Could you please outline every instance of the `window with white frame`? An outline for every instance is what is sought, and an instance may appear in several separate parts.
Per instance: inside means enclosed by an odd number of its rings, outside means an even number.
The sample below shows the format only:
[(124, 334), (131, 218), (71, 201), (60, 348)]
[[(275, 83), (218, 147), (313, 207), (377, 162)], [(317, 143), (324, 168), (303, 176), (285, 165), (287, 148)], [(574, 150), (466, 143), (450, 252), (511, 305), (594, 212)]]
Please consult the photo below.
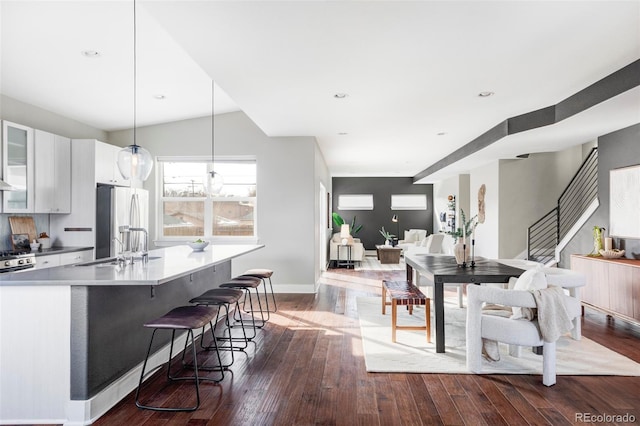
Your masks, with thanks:
[[(218, 239), (256, 238), (256, 215), (257, 193), (256, 163), (255, 159), (247, 160), (222, 160), (213, 162), (196, 158), (172, 157), (170, 158), (158, 158), (159, 181), (158, 213), (159, 233), (160, 239), (181, 240), (199, 237)], [(209, 193), (207, 184), (209, 173), (212, 168), (223, 178), (222, 188), (214, 194)]]
[(373, 194), (340, 194), (338, 197), (338, 210), (373, 210), (374, 206), (373, 201)]
[(404, 194), (400, 195), (391, 195), (391, 210), (427, 210), (427, 199), (426, 194)]

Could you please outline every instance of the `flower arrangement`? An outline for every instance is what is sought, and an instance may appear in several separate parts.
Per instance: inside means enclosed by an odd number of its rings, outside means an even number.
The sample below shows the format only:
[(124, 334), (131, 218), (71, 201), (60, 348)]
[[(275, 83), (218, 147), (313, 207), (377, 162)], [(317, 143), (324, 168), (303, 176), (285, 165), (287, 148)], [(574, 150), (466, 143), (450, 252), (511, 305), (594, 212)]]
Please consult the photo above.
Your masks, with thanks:
[(477, 220), (477, 215), (473, 217), (467, 221), (465, 215), (464, 210), (460, 209), (460, 221), (464, 227), (464, 234), (462, 228), (458, 227), (454, 230), (445, 232), (450, 235), (454, 238), (454, 241), (465, 236), (471, 236), (474, 230), (478, 223)]

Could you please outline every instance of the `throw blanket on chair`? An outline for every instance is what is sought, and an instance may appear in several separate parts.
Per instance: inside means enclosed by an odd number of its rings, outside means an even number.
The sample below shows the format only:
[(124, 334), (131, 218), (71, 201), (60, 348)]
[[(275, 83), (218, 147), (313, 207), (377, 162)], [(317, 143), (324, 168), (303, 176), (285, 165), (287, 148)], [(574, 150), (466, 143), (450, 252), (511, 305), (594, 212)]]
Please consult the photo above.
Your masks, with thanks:
[[(537, 318), (540, 332), (542, 339), (547, 342), (554, 342), (563, 334), (573, 328), (573, 324), (565, 306), (564, 299), (565, 296), (562, 288), (554, 286), (549, 287), (531, 292), (535, 300), (537, 307), (536, 309), (528, 309), (520, 319), (513, 320), (534, 320)], [(499, 361), (500, 357), (498, 345), (497, 341), (483, 338), (483, 354), (489, 361)], [(505, 316), (505, 313), (498, 313), (505, 307), (498, 307), (498, 310), (493, 304), (489, 310), (487, 305), (483, 310), (486, 314), (493, 315)], [(506, 308), (508, 312), (512, 308)]]
[(573, 324), (565, 306), (564, 299), (565, 296), (562, 288), (554, 286), (550, 286), (545, 289), (532, 291), (537, 307), (537, 311), (538, 323), (542, 337), (545, 342), (554, 342), (563, 334), (573, 328)]

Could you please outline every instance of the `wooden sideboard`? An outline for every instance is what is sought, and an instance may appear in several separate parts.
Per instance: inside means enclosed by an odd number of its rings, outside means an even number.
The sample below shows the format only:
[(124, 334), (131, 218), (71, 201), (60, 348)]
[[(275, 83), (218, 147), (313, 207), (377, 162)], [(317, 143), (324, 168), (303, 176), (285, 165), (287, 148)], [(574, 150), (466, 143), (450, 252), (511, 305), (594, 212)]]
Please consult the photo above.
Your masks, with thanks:
[(571, 255), (571, 269), (586, 275), (587, 281), (586, 286), (582, 289), (581, 294), (583, 304), (624, 320), (640, 324), (640, 260), (624, 259), (608, 259), (600, 257), (592, 257), (580, 255)]

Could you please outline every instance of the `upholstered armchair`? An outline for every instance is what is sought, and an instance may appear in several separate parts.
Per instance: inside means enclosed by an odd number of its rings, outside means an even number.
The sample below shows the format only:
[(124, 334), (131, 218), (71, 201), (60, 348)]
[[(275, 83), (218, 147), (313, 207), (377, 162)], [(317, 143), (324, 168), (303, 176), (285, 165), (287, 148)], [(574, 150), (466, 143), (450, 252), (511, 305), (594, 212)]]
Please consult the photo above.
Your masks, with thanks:
[[(339, 233), (334, 233), (330, 241), (330, 254), (329, 261), (338, 261), (338, 254), (340, 254), (340, 260), (346, 260), (347, 252), (344, 248), (340, 248), (342, 239)], [(351, 260), (353, 261), (360, 262), (364, 260), (365, 252), (363, 245), (358, 238), (353, 238), (353, 242), (350, 243), (351, 247)], [(340, 250), (340, 253), (337, 251)]]
[[(471, 373), (482, 374), (483, 350), (483, 339), (509, 344), (509, 352), (510, 356), (520, 357), (520, 346), (535, 347), (543, 346), (543, 385), (550, 386), (556, 383), (556, 339), (552, 341), (546, 341), (542, 337), (538, 320), (514, 319), (508, 317), (483, 313), (483, 303), (534, 309), (537, 305), (532, 292), (527, 290), (514, 290), (475, 285), (469, 285), (467, 289), (467, 299), (466, 348), (467, 368)], [(570, 319), (580, 318), (581, 313), (580, 302), (574, 297), (563, 295), (564, 306)]]
[(398, 245), (396, 245), (406, 251), (420, 244), (427, 236), (427, 230), (419, 229), (411, 229), (407, 231), (404, 231), (404, 239), (398, 241)]
[(411, 245), (407, 245), (405, 249), (404, 253), (419, 254), (439, 254), (443, 253), (443, 242), (446, 234), (433, 234), (428, 236), (421, 241)]

